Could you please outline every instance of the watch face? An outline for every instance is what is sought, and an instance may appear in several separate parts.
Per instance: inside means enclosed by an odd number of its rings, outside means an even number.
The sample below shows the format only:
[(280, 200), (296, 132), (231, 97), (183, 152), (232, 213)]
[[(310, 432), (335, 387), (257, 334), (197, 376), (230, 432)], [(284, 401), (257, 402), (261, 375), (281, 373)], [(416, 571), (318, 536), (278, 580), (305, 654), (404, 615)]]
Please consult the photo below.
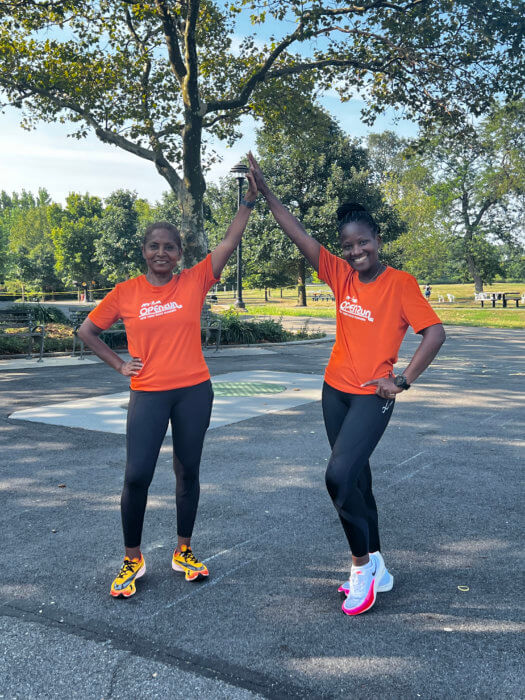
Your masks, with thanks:
[(396, 386), (400, 387), (404, 387), (406, 384), (406, 378), (403, 376), (405, 375), (399, 375), (395, 377), (394, 382)]

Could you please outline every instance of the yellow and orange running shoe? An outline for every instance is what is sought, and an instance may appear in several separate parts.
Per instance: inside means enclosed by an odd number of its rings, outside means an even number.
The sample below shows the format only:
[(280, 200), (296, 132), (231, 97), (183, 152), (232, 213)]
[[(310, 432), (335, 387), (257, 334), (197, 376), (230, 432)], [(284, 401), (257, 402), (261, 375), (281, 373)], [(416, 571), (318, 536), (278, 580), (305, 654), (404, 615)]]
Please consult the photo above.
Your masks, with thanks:
[(209, 576), (209, 572), (206, 566), (197, 560), (192, 551), (191, 547), (184, 545), (181, 546), (181, 551), (175, 550), (173, 554), (172, 563), (172, 568), (173, 570), (185, 573), (185, 579), (188, 581), (195, 581)]
[(111, 585), (110, 594), (114, 597), (122, 596), (127, 598), (135, 594), (136, 590), (135, 581), (146, 573), (146, 566), (142, 553), (140, 559), (131, 559), (126, 556), (118, 575)]

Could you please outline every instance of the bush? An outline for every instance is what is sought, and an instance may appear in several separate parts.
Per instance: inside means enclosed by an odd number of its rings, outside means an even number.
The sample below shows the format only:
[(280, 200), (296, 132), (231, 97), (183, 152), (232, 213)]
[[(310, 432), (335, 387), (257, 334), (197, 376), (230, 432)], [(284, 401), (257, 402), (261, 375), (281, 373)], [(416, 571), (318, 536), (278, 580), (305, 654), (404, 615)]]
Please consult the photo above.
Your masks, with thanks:
[(308, 333), (308, 318), (298, 333), (293, 333), (284, 329), (280, 320), (270, 319), (243, 319), (237, 310), (232, 307), (218, 316), (222, 321), (221, 344), (246, 344), (270, 342), (284, 342), (288, 341), (323, 337), (325, 333)]

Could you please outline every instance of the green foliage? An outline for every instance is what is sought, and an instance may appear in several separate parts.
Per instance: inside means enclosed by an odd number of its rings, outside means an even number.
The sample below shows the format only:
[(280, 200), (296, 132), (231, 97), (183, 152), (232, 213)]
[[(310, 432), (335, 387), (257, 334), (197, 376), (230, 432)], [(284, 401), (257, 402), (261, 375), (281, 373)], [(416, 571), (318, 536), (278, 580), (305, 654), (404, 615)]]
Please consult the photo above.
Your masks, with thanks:
[(54, 247), (51, 233), (52, 225), (49, 215), (50, 198), (46, 190), (40, 189), (36, 197), (24, 191), (19, 195), (14, 194), (10, 197), (6, 193), (2, 193), (2, 207), (0, 211), (0, 227), (3, 232), (3, 238), (8, 237), (4, 269), (5, 278), (17, 281), (21, 287), (30, 290), (55, 290), (62, 287), (55, 271), (55, 260)]
[(106, 281), (101, 272), (101, 266), (95, 258), (95, 242), (99, 234), (99, 226), (103, 208), (101, 200), (96, 197), (71, 193), (66, 200), (66, 205), (63, 210), (57, 207), (56, 217), (59, 223), (52, 230), (52, 237), (55, 247), (56, 269), (65, 283), (70, 286), (76, 283), (95, 282), (96, 286), (103, 286)]
[(234, 308), (230, 309), (220, 314), (220, 318), (222, 323), (221, 338), (221, 343), (226, 344), (248, 344), (268, 342), (284, 342), (293, 338), (292, 334), (286, 331), (280, 322), (272, 319), (255, 320), (243, 319)]
[(435, 129), (426, 133), (420, 143), (395, 142), (391, 134), (386, 134), (384, 144), (379, 134), (371, 144), (377, 162), (383, 162), (383, 189), (387, 199), (399, 212), (409, 228), (393, 245), (402, 257), (405, 269), (424, 279), (454, 278), (460, 280), (474, 280), (477, 292), (497, 276), (507, 274), (504, 263), (513, 249), (512, 260), (518, 260), (524, 249), (525, 139), (525, 102), (517, 102), (505, 107), (495, 105), (491, 113), (483, 119), (460, 132), (454, 129)]
[(142, 254), (142, 235), (138, 228), (139, 220), (139, 214), (137, 210), (137, 193), (119, 190), (110, 195), (106, 200), (104, 210), (98, 226), (98, 235), (94, 245), (96, 259), (101, 266), (102, 273), (112, 282), (117, 282), (142, 273), (144, 265)]
[[(185, 263), (190, 264), (205, 254), (202, 208), (204, 189), (203, 171), (217, 158), (210, 144), (214, 138), (231, 144), (241, 136), (241, 119), (248, 114), (270, 126), (284, 122), (302, 124), (304, 104), (319, 91), (336, 88), (343, 101), (359, 93), (365, 101), (364, 117), (369, 123), (388, 106), (401, 106), (406, 116), (428, 126), (438, 120), (458, 125), (462, 114), (486, 110), (495, 94), (515, 98), (523, 93), (522, 9), (516, 0), (444, 0), (377, 2), (360, 5), (337, 0), (327, 5), (311, 2), (256, 3), (252, 0), (241, 0), (226, 5), (207, 0), (199, 3), (62, 0), (58, 2), (7, 1), (0, 4), (0, 87), (8, 103), (20, 109), (23, 127), (32, 128), (40, 121), (70, 123), (74, 137), (83, 138), (91, 130), (101, 140), (151, 162), (175, 194), (182, 211), (181, 226), (186, 242)], [(236, 42), (237, 20), (249, 17), (254, 27), (252, 35)], [(261, 40), (256, 29), (264, 23), (272, 29), (268, 41)]]

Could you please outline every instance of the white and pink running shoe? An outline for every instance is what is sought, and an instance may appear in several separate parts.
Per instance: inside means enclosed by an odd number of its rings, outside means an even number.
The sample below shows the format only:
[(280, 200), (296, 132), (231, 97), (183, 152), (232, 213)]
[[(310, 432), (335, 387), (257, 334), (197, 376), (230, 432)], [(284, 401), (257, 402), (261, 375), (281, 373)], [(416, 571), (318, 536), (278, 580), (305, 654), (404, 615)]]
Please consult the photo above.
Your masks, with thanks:
[(376, 600), (377, 586), (377, 582), (383, 579), (386, 569), (381, 555), (377, 556), (375, 552), (367, 565), (360, 567), (352, 567), (349, 584), (349, 591), (345, 600), (342, 606), (342, 611), (348, 615), (357, 615), (365, 612), (373, 606)]
[[(370, 559), (375, 560), (376, 570), (381, 570), (381, 562), (384, 569), (384, 575), (379, 579), (376, 573), (376, 593), (392, 591), (394, 578), (386, 568), (383, 558), (380, 552), (375, 552), (370, 555)], [(348, 595), (350, 588), (350, 581), (348, 580), (339, 586), (338, 591)]]

